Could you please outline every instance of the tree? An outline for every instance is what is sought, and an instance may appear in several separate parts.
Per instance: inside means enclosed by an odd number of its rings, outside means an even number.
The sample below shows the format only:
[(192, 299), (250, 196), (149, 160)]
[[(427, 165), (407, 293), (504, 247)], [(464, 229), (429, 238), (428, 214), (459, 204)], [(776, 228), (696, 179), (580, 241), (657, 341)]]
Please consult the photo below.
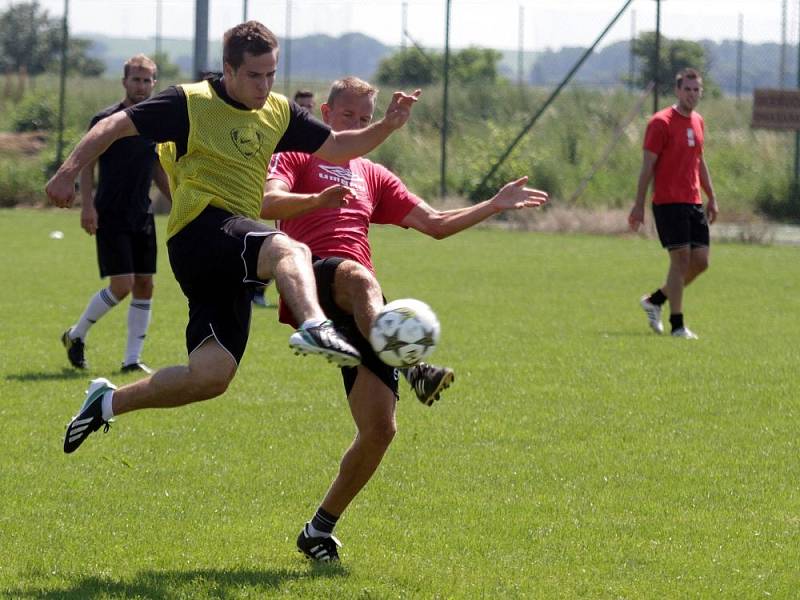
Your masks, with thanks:
[[(58, 18), (51, 18), (46, 10), (41, 8), (37, 1), (11, 5), (6, 11), (0, 14), (0, 71), (5, 72), (26, 73), (32, 77), (55, 67), (59, 62), (63, 42), (62, 21)], [(102, 62), (88, 56), (88, 50), (91, 45), (91, 41), (70, 37), (67, 55), (68, 71), (88, 76), (99, 76), (106, 69)]]
[[(382, 84), (405, 85), (425, 85), (438, 82), (442, 79), (444, 59), (443, 53), (436, 51), (423, 51), (417, 48), (410, 48), (396, 53), (380, 62), (375, 79)], [(449, 64), (451, 81), (459, 83), (496, 83), (499, 78), (497, 65), (502, 57), (501, 53), (492, 49), (469, 48), (451, 53)]]
[(152, 57), (153, 61), (156, 63), (158, 71), (158, 79), (161, 81), (172, 82), (177, 80), (180, 75), (180, 67), (176, 64), (171, 62), (167, 53), (163, 52), (155, 53)]
[[(707, 59), (704, 47), (698, 43), (686, 40), (672, 39), (661, 36), (659, 52), (659, 93), (667, 95), (673, 91), (675, 84), (675, 75), (681, 70), (688, 67), (698, 70), (703, 76), (704, 87), (708, 89), (716, 87), (711, 80), (707, 72)], [(637, 82), (641, 87), (646, 87), (650, 81), (655, 81), (655, 45), (656, 39), (655, 32), (643, 32), (634, 42), (633, 51), (642, 63)]]
[(376, 80), (382, 84), (391, 84), (403, 86), (418, 85), (426, 85), (438, 81), (442, 68), (442, 57), (435, 53), (428, 53), (416, 48), (410, 48), (396, 53), (381, 61), (376, 72)]
[(0, 65), (4, 72), (26, 72), (33, 76), (45, 71), (53, 58), (60, 49), (60, 21), (49, 17), (47, 11), (40, 9), (37, 1), (12, 5), (5, 12), (0, 14)]

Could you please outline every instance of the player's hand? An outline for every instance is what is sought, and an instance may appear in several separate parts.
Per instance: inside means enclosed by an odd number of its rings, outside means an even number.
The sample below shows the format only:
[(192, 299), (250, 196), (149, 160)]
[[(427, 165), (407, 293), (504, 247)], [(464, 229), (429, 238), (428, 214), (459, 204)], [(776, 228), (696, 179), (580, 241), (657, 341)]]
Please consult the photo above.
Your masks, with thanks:
[(538, 207), (548, 202), (549, 198), (548, 194), (544, 191), (532, 188), (525, 187), (529, 177), (525, 176), (517, 180), (510, 182), (503, 186), (491, 201), (491, 203), (498, 212), (512, 209), (517, 210), (525, 208), (533, 208)]
[(350, 199), (355, 197), (354, 191), (349, 187), (337, 184), (325, 189), (316, 195), (318, 204), (318, 208), (341, 208), (348, 205)]
[(640, 227), (644, 224), (645, 220), (645, 215), (644, 206), (639, 204), (640, 203), (635, 203), (630, 212), (628, 218), (628, 222), (629, 226), (632, 231), (638, 231)]
[(96, 235), (98, 218), (96, 210), (93, 204), (83, 206), (81, 212), (81, 227), (90, 235)]
[(389, 105), (386, 110), (383, 121), (393, 129), (399, 129), (406, 123), (410, 116), (411, 110), (413, 106), (417, 101), (421, 94), (421, 90), (417, 89), (411, 95), (399, 91), (395, 92)]
[(719, 213), (718, 204), (715, 198), (708, 201), (706, 207), (706, 213), (709, 224), (713, 224), (716, 220)]
[(74, 182), (74, 178), (59, 171), (48, 181), (45, 191), (52, 203), (61, 208), (67, 208), (71, 206), (75, 195)]

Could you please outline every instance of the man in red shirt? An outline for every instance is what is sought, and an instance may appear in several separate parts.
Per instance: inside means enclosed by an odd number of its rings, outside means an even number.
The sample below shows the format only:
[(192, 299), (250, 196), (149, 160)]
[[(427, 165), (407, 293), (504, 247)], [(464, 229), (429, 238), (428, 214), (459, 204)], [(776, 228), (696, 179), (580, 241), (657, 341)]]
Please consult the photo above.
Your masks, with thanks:
[[(684, 69), (676, 77), (677, 104), (656, 113), (649, 121), (644, 141), (643, 162), (639, 178), (636, 200), (629, 216), (629, 225), (635, 232), (644, 222), (644, 202), (650, 182), (654, 176), (653, 212), (657, 229), (662, 246), (669, 252), (670, 262), (666, 283), (654, 292), (641, 298), (639, 303), (647, 315), (650, 327), (658, 334), (663, 333), (661, 310), (664, 303), (669, 299), (671, 331), (672, 336), (687, 339), (697, 339), (697, 335), (684, 325), (682, 304), (684, 288), (709, 267), (709, 224), (716, 220), (718, 209), (709, 171), (703, 156), (704, 122), (700, 114), (694, 110), (702, 95), (702, 78), (695, 69)], [(704, 212), (699, 188), (705, 192), (708, 201)]]
[[(396, 431), (395, 408), (398, 395), (398, 371), (378, 360), (367, 339), (371, 325), (385, 302), (374, 272), (368, 236), (370, 223), (391, 224), (418, 230), (438, 240), (468, 228), (502, 211), (539, 206), (547, 201), (547, 193), (525, 187), (526, 177), (505, 185), (492, 199), (467, 207), (448, 211), (437, 211), (407, 189), (400, 179), (382, 166), (361, 157), (339, 165), (297, 153), (282, 153), (274, 155), (267, 181), (262, 212), (263, 218), (278, 219), (280, 229), (296, 240), (307, 244), (315, 258), (314, 266), (321, 306), (339, 331), (359, 349), (363, 361), (357, 368), (342, 368), (344, 385), (358, 434), (342, 459), (340, 470), (311, 521), (305, 525), (297, 540), (298, 549), (313, 560), (337, 560), (339, 542), (331, 533), (342, 513), (375, 472)], [(372, 120), (377, 90), (360, 79), (350, 77), (334, 82), (327, 101), (320, 106), (324, 121), (335, 131), (357, 130), (368, 126)], [(450, 369), (421, 364), (404, 372), (421, 402), (430, 405), (454, 378)], [(283, 308), (280, 320), (291, 323), (295, 318)]]

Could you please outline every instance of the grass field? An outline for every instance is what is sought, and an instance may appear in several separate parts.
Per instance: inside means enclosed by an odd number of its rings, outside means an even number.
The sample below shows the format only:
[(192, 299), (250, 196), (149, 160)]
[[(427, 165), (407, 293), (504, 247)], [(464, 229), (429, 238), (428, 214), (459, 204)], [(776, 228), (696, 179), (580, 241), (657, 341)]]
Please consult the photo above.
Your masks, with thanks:
[[(375, 260), (388, 298), (411, 296), (427, 300), (441, 316), (443, 337), (434, 359), (456, 369), (456, 383), (432, 409), (420, 405), (404, 385), (398, 413), (399, 433), (378, 473), (336, 528), (344, 544), (342, 565), (315, 568), (294, 551), (294, 538), (324, 492), (354, 431), (335, 369), (317, 359), (293, 357), (286, 344), (290, 332), (269, 309), (254, 313), (251, 343), (235, 382), (222, 398), (176, 410), (123, 415), (108, 434), (96, 433), (72, 456), (61, 453), (64, 426), (77, 409), (89, 376), (111, 375), (117, 384), (132, 380), (115, 374), (122, 357), (126, 309), (112, 312), (92, 330), (88, 344), (89, 374), (69, 370), (58, 338), (98, 288), (92, 239), (79, 230), (79, 212), (0, 211), (2, 346), (0, 350), (0, 598), (796, 598), (800, 584), (800, 403), (797, 370), (800, 359), (800, 263), (797, 248), (719, 244), (713, 248), (711, 270), (687, 291), (687, 322), (702, 338), (695, 343), (651, 335), (636, 300), (659, 283), (666, 265), (662, 250), (651, 240), (513, 233), (482, 229), (440, 243), (392, 228), (374, 231)], [(152, 326), (144, 354), (156, 367), (183, 362), (186, 308), (162, 251)], [(53, 229), (66, 232), (62, 241), (47, 237)]]

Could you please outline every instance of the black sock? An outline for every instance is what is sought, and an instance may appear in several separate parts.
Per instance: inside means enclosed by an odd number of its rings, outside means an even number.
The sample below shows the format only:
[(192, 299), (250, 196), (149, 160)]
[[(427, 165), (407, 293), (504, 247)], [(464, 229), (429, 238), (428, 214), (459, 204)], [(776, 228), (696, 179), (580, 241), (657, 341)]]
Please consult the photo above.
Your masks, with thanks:
[(658, 289), (652, 293), (648, 299), (652, 304), (659, 306), (663, 305), (666, 302), (667, 298), (660, 289)]
[(670, 314), (670, 321), (673, 332), (684, 327), (683, 318), (683, 313)]
[(339, 517), (331, 514), (326, 511), (320, 506), (311, 521), (311, 525), (318, 531), (330, 534), (333, 530), (339, 518)]

